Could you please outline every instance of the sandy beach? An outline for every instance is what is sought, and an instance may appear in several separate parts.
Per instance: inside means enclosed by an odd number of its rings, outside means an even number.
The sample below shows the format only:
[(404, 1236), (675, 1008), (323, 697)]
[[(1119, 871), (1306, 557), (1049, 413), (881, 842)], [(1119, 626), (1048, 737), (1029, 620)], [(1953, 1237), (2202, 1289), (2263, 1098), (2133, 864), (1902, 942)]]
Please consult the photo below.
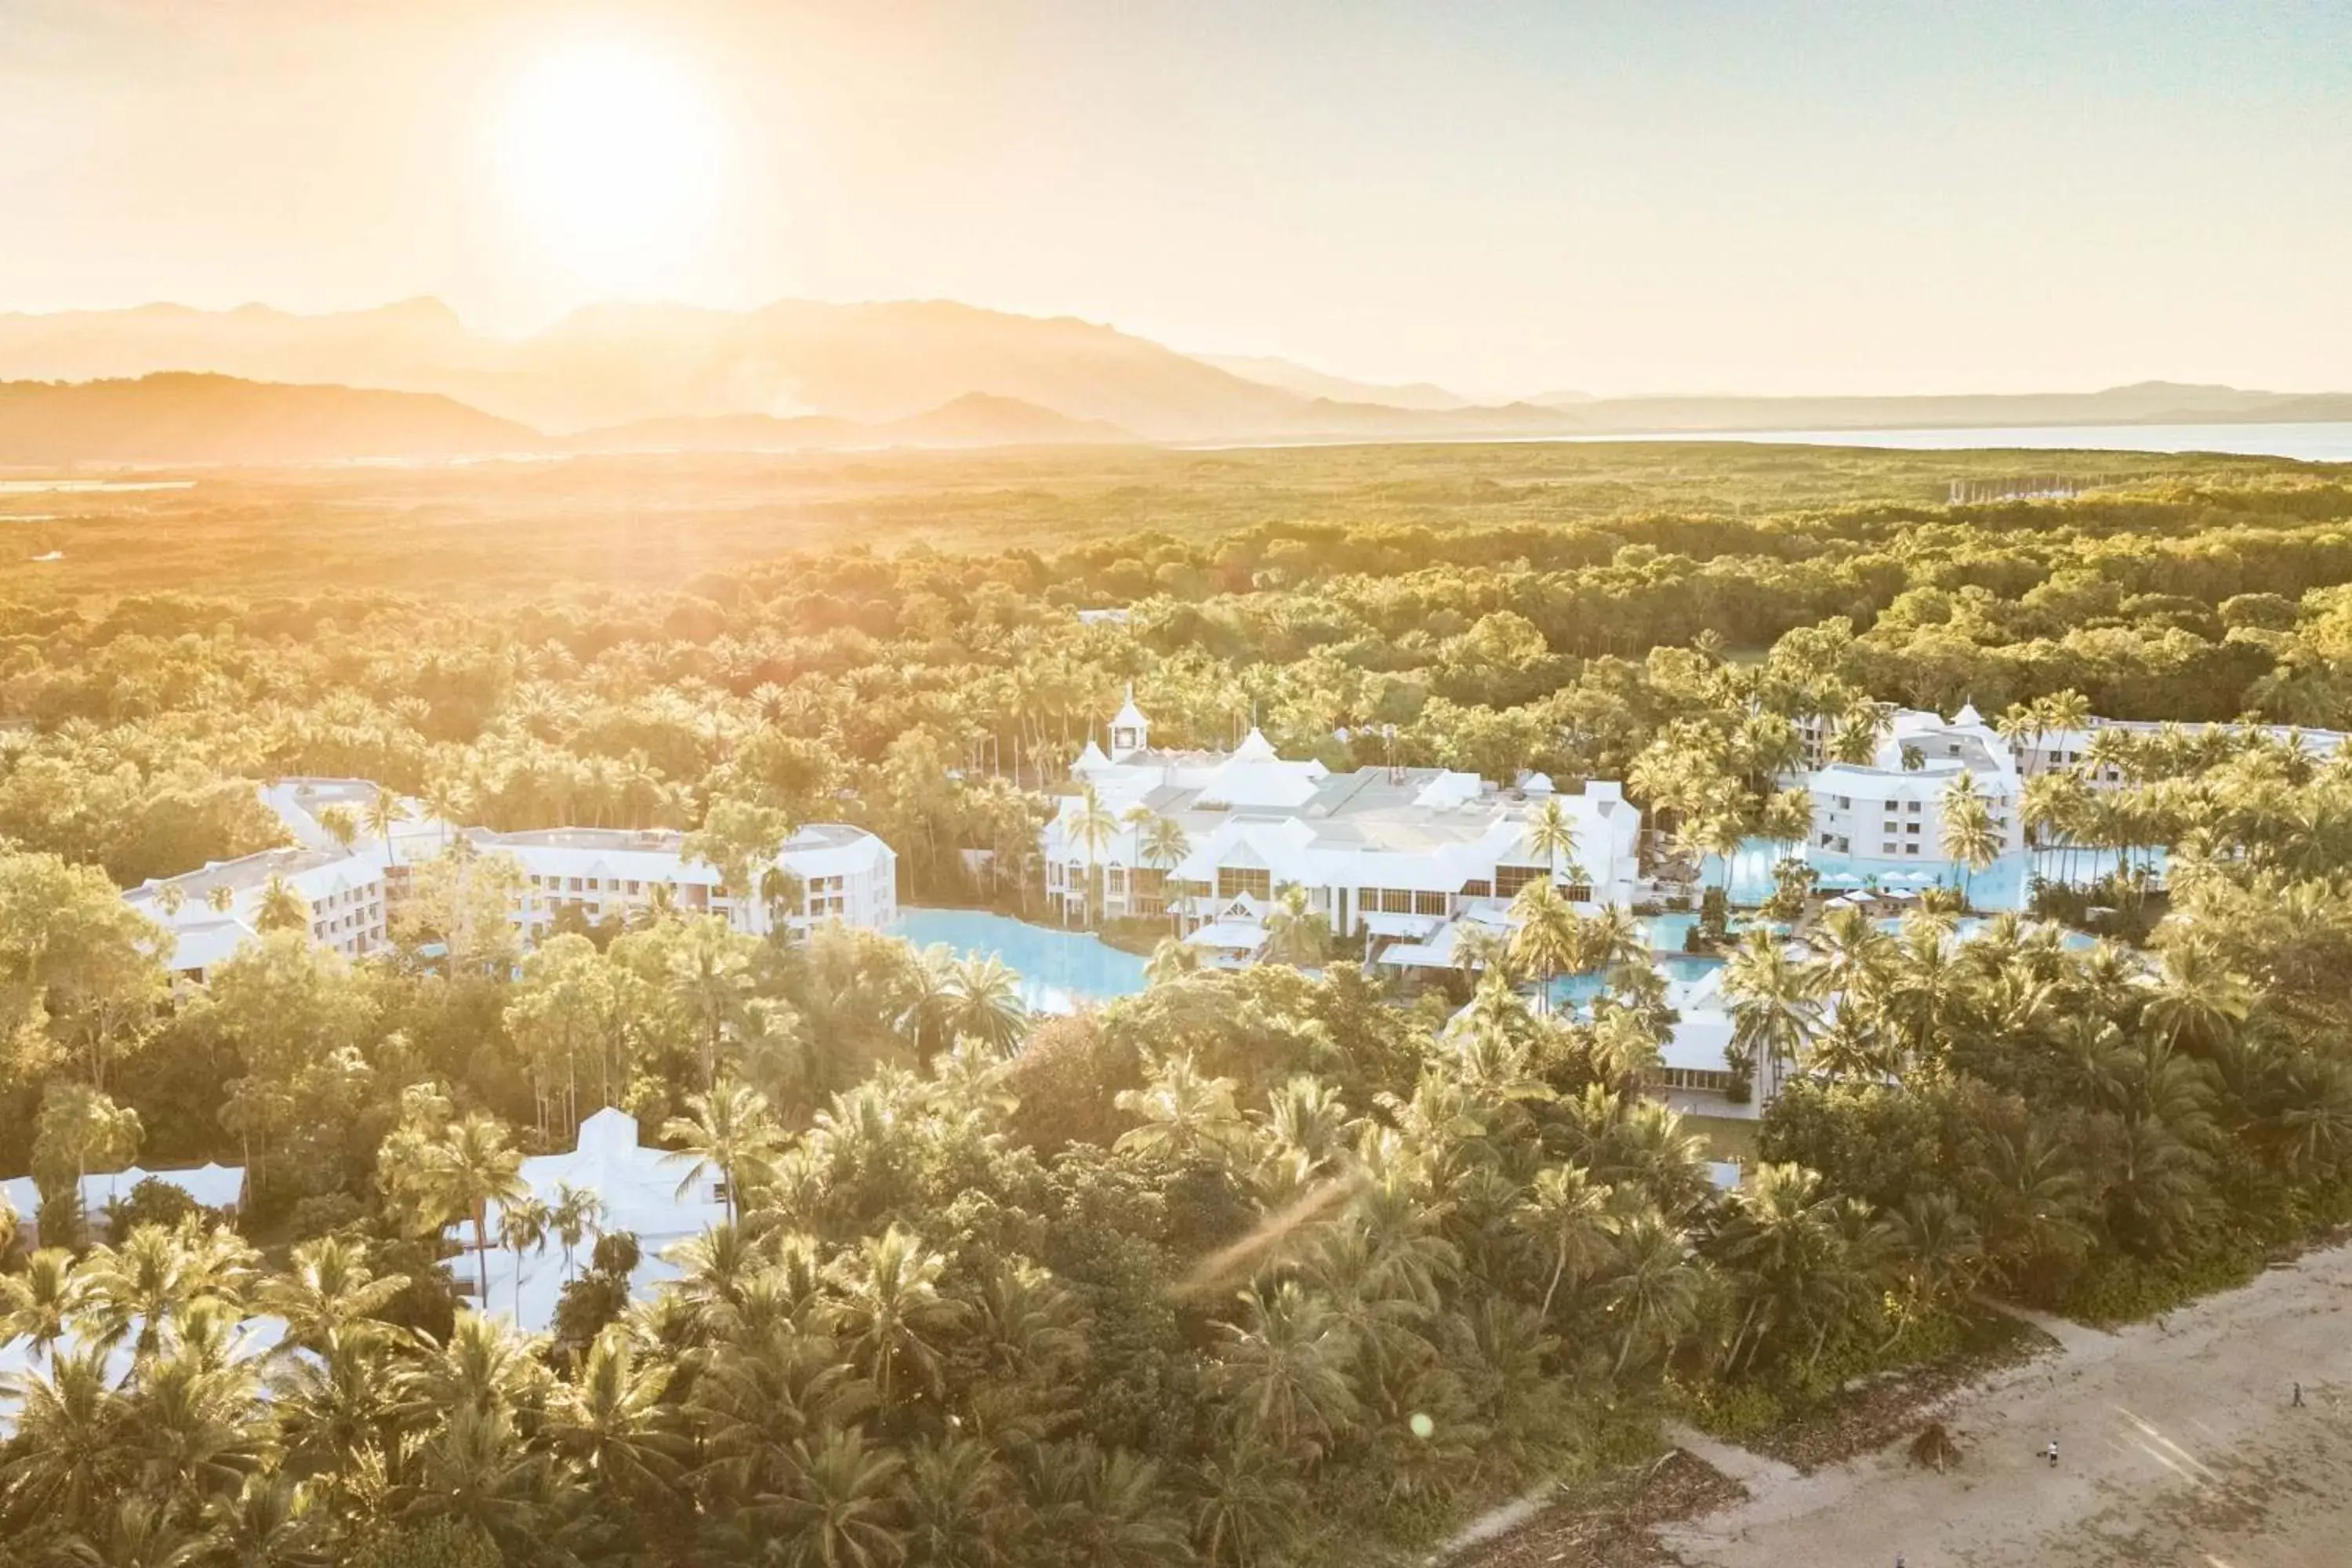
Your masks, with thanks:
[[(2250, 1285), (2115, 1334), (2047, 1321), (2063, 1348), (1944, 1401), (1936, 1410), (1960, 1444), (1963, 1458), (1944, 1476), (1911, 1464), (1900, 1445), (1804, 1476), (1738, 1451), (1699, 1454), (1748, 1489), (1744, 1502), (1659, 1529), (1663, 1547), (1690, 1568), (1886, 1568), (1901, 1552), (1908, 1568), (2339, 1568), (2352, 1561), (2352, 1246), (2336, 1247), (2269, 1271)], [(2060, 1451), (2054, 1468), (2042, 1455), (2053, 1439)], [(2299, 1379), (2305, 1405), (2291, 1403)]]

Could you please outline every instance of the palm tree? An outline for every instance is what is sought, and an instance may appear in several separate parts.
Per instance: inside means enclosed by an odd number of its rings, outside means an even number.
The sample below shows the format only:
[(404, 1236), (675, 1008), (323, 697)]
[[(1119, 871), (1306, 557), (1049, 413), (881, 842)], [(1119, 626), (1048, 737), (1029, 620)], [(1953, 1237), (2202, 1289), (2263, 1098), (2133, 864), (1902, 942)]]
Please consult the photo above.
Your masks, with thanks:
[(1873, 763), (1887, 722), (1885, 712), (1875, 701), (1864, 700), (1840, 720), (1831, 737), (1827, 750), (1831, 761), (1865, 767)]
[(1561, 880), (1563, 862), (1572, 862), (1578, 847), (1575, 824), (1557, 796), (1551, 796), (1528, 818), (1526, 840), (1528, 852), (1545, 862), (1553, 883)]
[(1956, 774), (1942, 794), (1939, 845), (1946, 858), (1963, 866), (1962, 903), (1967, 905), (1974, 874), (1990, 867), (2000, 853), (2001, 838), (1993, 825), (1990, 811), (1976, 787), (1973, 775), (1964, 771)]
[(1202, 1076), (1192, 1054), (1186, 1053), (1163, 1059), (1144, 1089), (1119, 1091), (1113, 1101), (1118, 1109), (1143, 1119), (1142, 1124), (1122, 1134), (1115, 1146), (1119, 1152), (1135, 1151), (1177, 1161), (1189, 1160), (1202, 1152), (1238, 1148), (1249, 1132), (1235, 1106), (1234, 1079)]
[(176, 917), (184, 907), (186, 895), (184, 888), (176, 882), (165, 882), (156, 889), (154, 903), (167, 920)]
[(1538, 975), (1538, 994), (1546, 1010), (1550, 1006), (1549, 986), (1552, 977), (1576, 967), (1583, 949), (1581, 923), (1573, 908), (1550, 880), (1531, 880), (1521, 888), (1509, 906), (1514, 926), (1509, 941), (1509, 952), (1513, 962)]
[(925, 1388), (935, 1392), (940, 1385), (950, 1339), (968, 1312), (963, 1303), (939, 1289), (949, 1261), (947, 1255), (927, 1248), (912, 1231), (894, 1223), (882, 1236), (866, 1237), (857, 1247), (836, 1260), (827, 1273), (838, 1294), (827, 1315), (844, 1348), (871, 1378), (885, 1405), (889, 1404), (902, 1372), (911, 1372)]
[(1310, 1516), (1307, 1493), (1283, 1451), (1246, 1426), (1215, 1447), (1199, 1465), (1193, 1477), (1193, 1539), (1203, 1561), (1213, 1568), (1252, 1568), (1260, 1563), (1281, 1562), (1301, 1522)]
[(206, 904), (216, 913), (227, 913), (234, 908), (236, 898), (235, 889), (224, 882), (210, 888), (205, 896)]
[[(2079, 775), (2067, 770), (2040, 773), (2026, 781), (2020, 800), (2021, 820), (2038, 848), (2071, 847), (2079, 840), (2088, 812), (2088, 791)], [(2063, 860), (2061, 880), (2071, 882), (2070, 867)]]
[(1358, 1343), (1328, 1300), (1291, 1279), (1241, 1293), (1241, 1321), (1218, 1325), (1224, 1342), (1213, 1370), (1214, 1382), (1242, 1422), (1257, 1429), (1279, 1447), (1314, 1459), (1354, 1428), (1363, 1413), (1348, 1374)]
[(1191, 853), (1192, 844), (1182, 826), (1171, 817), (1147, 813), (1149, 819), (1142, 824), (1137, 858), (1141, 865), (1160, 871), (1162, 879), (1162, 894), (1173, 934), (1181, 931), (1181, 910), (1179, 900), (1169, 893), (1169, 878)]
[(317, 821), (341, 850), (348, 853), (356, 843), (360, 830), (360, 823), (348, 805), (338, 803), (325, 806), (317, 816)]
[(904, 1460), (887, 1448), (869, 1448), (862, 1432), (828, 1428), (813, 1447), (805, 1441), (793, 1443), (793, 1461), (784, 1489), (761, 1502), (759, 1511), (774, 1523), (766, 1559), (784, 1568), (890, 1568), (906, 1556), (906, 1531), (894, 1522), (898, 1511), (896, 1501)]
[(255, 929), (264, 931), (291, 931), (307, 932), (310, 929), (311, 914), (307, 901), (279, 873), (272, 872), (265, 884), (257, 909)]
[(17, 1378), (14, 1390), (18, 1400), (13, 1445), (0, 1466), (0, 1485), (18, 1518), (51, 1520), (67, 1528), (91, 1517), (98, 1503), (121, 1496), (131, 1479), (123, 1427), (127, 1420), (126, 1403), (109, 1373), (107, 1349), (94, 1343), (50, 1354), (43, 1373)]
[(515, 1321), (521, 1324), (521, 1287), (525, 1252), (542, 1249), (550, 1229), (550, 1210), (547, 1204), (527, 1192), (500, 1203), (500, 1245), (514, 1254), (516, 1263), (514, 1282)]
[(76, 1271), (77, 1301), (83, 1329), (95, 1342), (110, 1346), (129, 1339), (139, 1356), (153, 1354), (187, 1318), (207, 1307), (239, 1306), (250, 1253), (215, 1256), (188, 1231), (142, 1224), (119, 1244), (93, 1248)]
[(916, 953), (916, 963), (906, 972), (905, 1004), (895, 1023), (912, 1048), (918, 1064), (927, 1068), (933, 1058), (951, 1045), (954, 1037), (950, 1017), (957, 1001), (952, 989), (952, 973), (956, 961), (952, 950), (945, 944), (933, 944)]
[(403, 1274), (375, 1275), (360, 1243), (331, 1234), (295, 1247), (288, 1273), (269, 1278), (259, 1293), (259, 1306), (287, 1321), (289, 1341), (316, 1349), (332, 1334), (373, 1323), (381, 1310), (409, 1286), (409, 1279)]
[(944, 1016), (950, 1039), (970, 1037), (981, 1041), (999, 1055), (1011, 1053), (1026, 1034), (1031, 1020), (1021, 992), (1022, 977), (993, 953), (968, 955), (950, 965), (947, 979), (948, 1005)]
[(34, 1252), (21, 1273), (0, 1272), (0, 1344), (21, 1338), (28, 1342), (37, 1359), (44, 1356), (67, 1335), (70, 1318), (79, 1310), (80, 1298), (75, 1277), (75, 1261), (72, 1253), (64, 1247), (46, 1247)]
[(1733, 1047), (1764, 1082), (1768, 1100), (1779, 1082), (1781, 1069), (1800, 1058), (1820, 1019), (1820, 973), (1790, 957), (1782, 939), (1759, 925), (1745, 932), (1723, 971), (1722, 984), (1733, 1022)]
[(1008, 1478), (988, 1444), (961, 1436), (918, 1445), (909, 1458), (902, 1489), (911, 1560), (929, 1568), (996, 1568), (1005, 1561), (1003, 1535), (1009, 1521), (1004, 1493)]
[(561, 1247), (567, 1283), (573, 1277), (576, 1250), (591, 1234), (600, 1233), (607, 1213), (603, 1197), (594, 1190), (562, 1181), (554, 1189), (555, 1201), (549, 1208), (549, 1225)]
[(191, 1532), (174, 1518), (175, 1510), (158, 1500), (134, 1495), (119, 1498), (91, 1531), (73, 1533), (62, 1542), (53, 1561), (85, 1568), (190, 1568), (211, 1558), (216, 1544), (206, 1532)]
[(395, 828), (407, 818), (405, 808), (391, 790), (378, 786), (365, 807), (364, 826), (383, 842), (387, 864), (391, 864), (394, 855), (393, 835)]
[(2249, 1014), (2253, 991), (2248, 980), (2230, 971), (2218, 956), (2202, 944), (2186, 941), (2168, 946), (2160, 958), (2154, 992), (2146, 1004), (2145, 1019), (2170, 1043), (2209, 1055), (2224, 1047)]
[(726, 1079), (709, 1092), (687, 1098), (688, 1116), (670, 1118), (663, 1127), (662, 1137), (678, 1147), (667, 1162), (689, 1166), (677, 1186), (682, 1198), (698, 1178), (712, 1171), (718, 1172), (727, 1220), (731, 1226), (737, 1215), (739, 1195), (746, 1180), (764, 1173), (782, 1147), (783, 1140), (763, 1095), (739, 1081)]
[(550, 1447), (580, 1471), (592, 1487), (626, 1500), (657, 1494), (678, 1480), (683, 1443), (665, 1427), (664, 1396), (671, 1378), (671, 1368), (656, 1359), (639, 1363), (625, 1330), (615, 1324), (601, 1332), (589, 1349), (574, 1380), (560, 1384), (541, 1434)]
[(1552, 1265), (1538, 1315), (1548, 1321), (1556, 1292), (1565, 1278), (1583, 1279), (1611, 1255), (1612, 1186), (1593, 1183), (1585, 1169), (1564, 1164), (1542, 1169), (1512, 1214), (1514, 1226), (1546, 1247)]
[(723, 917), (711, 915), (687, 925), (670, 956), (666, 977), (669, 992), (680, 1009), (696, 1023), (699, 1045), (701, 1077), (706, 1089), (715, 1083), (719, 1046), (728, 1027), (737, 1019), (751, 986), (748, 953)]
[(1801, 846), (1810, 838), (1814, 817), (1812, 796), (1808, 790), (1799, 788), (1777, 791), (1765, 801), (1759, 821), (1759, 833), (1776, 847), (1776, 860), (1786, 858), (1793, 846)]
[(1279, 890), (1265, 920), (1266, 938), (1262, 956), (1266, 962), (1307, 968), (1322, 963), (1328, 955), (1330, 938), (1330, 922), (1327, 916), (1310, 907), (1306, 888), (1292, 882)]
[(521, 1155), (509, 1145), (502, 1124), (477, 1112), (452, 1125), (439, 1143), (427, 1147), (424, 1188), (444, 1214), (471, 1220), (478, 1264), (478, 1300), (483, 1311), (488, 1310), (487, 1253), (489, 1247), (488, 1209), (493, 1202), (501, 1204), (524, 1195), (526, 1189), (520, 1176)]
[(1082, 785), (1075, 811), (1068, 817), (1068, 837), (1085, 852), (1087, 881), (1082, 898), (1082, 923), (1090, 924), (1095, 921), (1099, 860), (1116, 841), (1120, 826), (1091, 782)]

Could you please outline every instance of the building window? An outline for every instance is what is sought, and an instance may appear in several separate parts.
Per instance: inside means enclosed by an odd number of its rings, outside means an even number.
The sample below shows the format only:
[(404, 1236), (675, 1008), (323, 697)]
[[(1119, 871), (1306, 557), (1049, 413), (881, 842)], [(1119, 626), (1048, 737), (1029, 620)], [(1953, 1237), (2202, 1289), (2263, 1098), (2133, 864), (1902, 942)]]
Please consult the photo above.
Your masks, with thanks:
[(1413, 912), (1414, 898), (1412, 890), (1401, 889), (1382, 889), (1381, 892), (1381, 912), (1408, 914)]
[(1571, 902), (1590, 902), (1592, 899), (1592, 889), (1588, 882), (1570, 882), (1562, 888), (1563, 898)]
[(1222, 868), (1217, 870), (1217, 896), (1222, 899), (1245, 895), (1263, 901), (1270, 898), (1270, 872), (1265, 868)]
[(1496, 868), (1495, 880), (1496, 896), (1507, 899), (1512, 898), (1528, 883), (1544, 879), (1548, 874), (1548, 868), (1508, 865), (1501, 865)]
[(1108, 869), (1108, 892), (1116, 895), (1123, 895), (1127, 889), (1126, 871), (1124, 868), (1114, 866)]
[(1443, 916), (1447, 912), (1448, 903), (1447, 896), (1442, 892), (1423, 891), (1415, 892), (1413, 912), (1419, 915)]
[(1492, 880), (1484, 879), (1474, 879), (1465, 882), (1462, 890), (1463, 896), (1475, 899), (1491, 898), (1494, 892)]

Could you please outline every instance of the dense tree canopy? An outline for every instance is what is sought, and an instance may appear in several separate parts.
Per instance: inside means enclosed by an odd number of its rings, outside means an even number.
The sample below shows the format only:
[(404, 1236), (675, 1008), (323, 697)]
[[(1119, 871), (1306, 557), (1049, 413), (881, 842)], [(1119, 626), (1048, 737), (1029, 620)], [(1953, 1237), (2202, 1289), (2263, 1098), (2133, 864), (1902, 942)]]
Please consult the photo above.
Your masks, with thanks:
[[(492, 826), (667, 823), (746, 874), (798, 822), (856, 821), (898, 849), (910, 900), (1024, 903), (1045, 796), (1129, 681), (1167, 743), (1219, 743), (1252, 715), (1286, 752), (1623, 780), (1653, 821), (1694, 850), (1806, 832), (1784, 778), (1813, 719), (1837, 751), (1874, 740), (1878, 702), (1976, 703), (2018, 733), (2106, 715), (2352, 724), (2352, 490), (2305, 479), (1980, 508), (1855, 507), (1771, 516), (1580, 518), (1457, 530), (1270, 524), (1205, 539), (1142, 532), (1059, 554), (814, 554), (651, 595), (599, 592), (468, 608), (373, 593), (254, 602), (180, 594), (1, 612), (0, 1163), (59, 1193), (101, 1164), (229, 1159), (252, 1170), (238, 1227), (147, 1204), (98, 1244), (44, 1210), (40, 1250), (0, 1249), (0, 1331), (42, 1347), (0, 1459), (0, 1562), (1123, 1563), (1337, 1561), (1370, 1531), (1419, 1542), (1464, 1509), (1618, 1445), (1667, 1404), (1706, 1416), (1727, 1391), (1786, 1403), (1948, 1345), (1980, 1290), (2100, 1315), (2132, 1312), (2240, 1269), (2264, 1246), (2352, 1214), (2352, 766), (2251, 736), (2179, 729), (2101, 741), (2095, 766), (2036, 777), (2024, 811), (2045, 855), (2110, 850), (2126, 873), (1962, 939), (1931, 913), (1892, 933), (1843, 915), (1739, 946), (1725, 967), (1738, 1053), (1778, 1094), (1743, 1185), (1715, 1191), (1696, 1131), (1644, 1092), (1673, 1018), (1638, 928), (1526, 894), (1518, 937), (1445, 988), (1402, 997), (1345, 960), (1310, 910), (1281, 907), (1279, 962), (1237, 976), (1158, 962), (1150, 990), (1078, 1016), (1032, 1019), (1002, 967), (834, 926), (792, 946), (675, 911), (509, 951), (494, 887), (428, 879), (389, 953), (357, 964), (271, 931), (192, 987), (166, 985), (160, 941), (115, 888), (272, 842), (255, 780), (356, 773)], [(610, 1102), (726, 1184), (730, 1221), (685, 1247), (676, 1285), (631, 1307), (633, 1245), (582, 1203), (514, 1205), (517, 1163)], [(446, 1232), (473, 1248), (556, 1248), (569, 1281), (553, 1336), (530, 1341), (477, 1313), (488, 1257), (449, 1258)], [(1578, 969), (1602, 978), (1589, 1009), (1536, 1007), (1509, 981)], [(258, 1354), (237, 1325), (256, 1312), (284, 1320), (287, 1347)], [(1131, 605), (1127, 625), (1082, 624), (1076, 606)]]

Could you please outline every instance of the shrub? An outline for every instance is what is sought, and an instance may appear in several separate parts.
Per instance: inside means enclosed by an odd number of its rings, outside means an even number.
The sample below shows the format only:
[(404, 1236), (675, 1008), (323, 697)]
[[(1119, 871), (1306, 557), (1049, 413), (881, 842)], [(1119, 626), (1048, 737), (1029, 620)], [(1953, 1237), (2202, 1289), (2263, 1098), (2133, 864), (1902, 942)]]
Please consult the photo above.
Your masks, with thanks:
[(184, 1220), (206, 1212), (192, 1196), (177, 1186), (150, 1175), (137, 1183), (125, 1196), (110, 1201), (105, 1208), (108, 1236), (120, 1239), (144, 1224), (173, 1229)]

